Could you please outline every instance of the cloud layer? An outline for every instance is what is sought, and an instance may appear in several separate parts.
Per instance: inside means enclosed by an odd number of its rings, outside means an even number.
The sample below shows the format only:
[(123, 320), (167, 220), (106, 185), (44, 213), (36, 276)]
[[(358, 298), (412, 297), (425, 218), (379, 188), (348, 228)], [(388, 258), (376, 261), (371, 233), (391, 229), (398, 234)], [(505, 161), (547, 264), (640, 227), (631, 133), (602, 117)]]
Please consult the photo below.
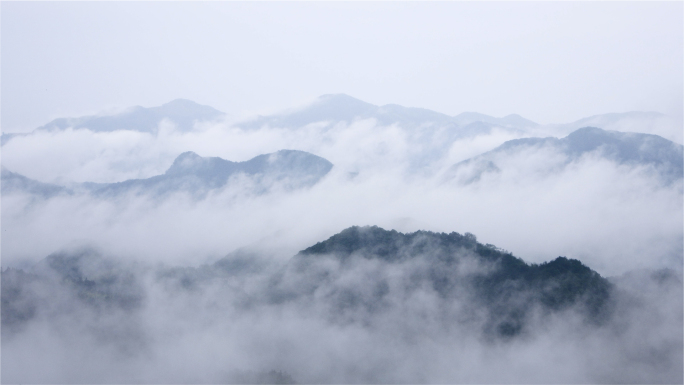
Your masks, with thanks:
[[(348, 122), (315, 122), (296, 129), (273, 127), (246, 129), (225, 122), (200, 125), (193, 132), (182, 132), (164, 120), (155, 134), (125, 131), (95, 133), (84, 129), (44, 132), (14, 138), (3, 146), (3, 167), (43, 182), (58, 183), (74, 188), (74, 193), (45, 198), (20, 191), (2, 194), (2, 264), (49, 275), (44, 258), (55, 251), (74, 256), (85, 249), (104, 257), (82, 267), (86, 274), (80, 285), (100, 279), (133, 296), (133, 305), (98, 308), (99, 298), (74, 294), (70, 281), (55, 277), (27, 286), (42, 301), (34, 318), (17, 332), (3, 326), (3, 382), (72, 382), (213, 383), (293, 380), (301, 382), (433, 382), (494, 383), (681, 382), (682, 336), (681, 276), (684, 233), (681, 178), (665, 184), (650, 165), (621, 164), (596, 151), (571, 159), (551, 145), (499, 156), (496, 160), (498, 171), (483, 174), (480, 179), (466, 184), (446, 178), (449, 168), (523, 134), (499, 129), (471, 137), (454, 137), (444, 130), (422, 127), (410, 131), (398, 124), (384, 125), (372, 118)], [(529, 263), (541, 263), (562, 256), (578, 259), (614, 283), (618, 289), (615, 321), (606, 327), (590, 327), (573, 311), (535, 321), (535, 333), (505, 342), (482, 339), (480, 313), (469, 311), (467, 295), (445, 305), (438, 293), (422, 287), (410, 292), (399, 290), (414, 273), (427, 269), (419, 259), (389, 267), (370, 259), (346, 268), (333, 259), (322, 258), (302, 272), (287, 270), (293, 254), (353, 225), (374, 225), (406, 232), (422, 230), (476, 234), (479, 240), (509, 251)], [(163, 174), (181, 152), (192, 151), (202, 156), (241, 161), (283, 149), (306, 151), (329, 160), (334, 167), (314, 186), (255, 194), (249, 179), (238, 178), (200, 198), (181, 192), (160, 196), (129, 193), (114, 197), (95, 196), (77, 188), (81, 182), (114, 182)], [(384, 290), (377, 282), (386, 281), (391, 305), (383, 312), (336, 314), (330, 306), (344, 300), (345, 290), (353, 290), (364, 299)], [(276, 275), (286, 272), (282, 285), (299, 290), (315, 275), (330, 277), (316, 294), (281, 303), (266, 303)], [(234, 274), (192, 283), (184, 274), (194, 267), (199, 271), (226, 256)], [(110, 272), (132, 271), (132, 281), (107, 281)], [(450, 324), (443, 317), (473, 315), (472, 324)], [(486, 268), (475, 263), (463, 267), (474, 270)], [(9, 273), (3, 272), (3, 285), (10, 283)]]

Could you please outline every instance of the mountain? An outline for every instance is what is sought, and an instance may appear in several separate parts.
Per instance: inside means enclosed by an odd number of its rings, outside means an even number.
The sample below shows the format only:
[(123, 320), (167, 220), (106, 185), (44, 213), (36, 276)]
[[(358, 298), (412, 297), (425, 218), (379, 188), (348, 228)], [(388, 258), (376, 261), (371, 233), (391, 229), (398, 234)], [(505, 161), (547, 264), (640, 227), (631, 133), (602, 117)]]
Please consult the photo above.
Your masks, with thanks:
[(244, 122), (239, 126), (250, 129), (257, 129), (265, 126), (285, 128), (299, 128), (313, 123), (324, 122), (331, 126), (341, 122), (349, 124), (356, 120), (375, 119), (380, 125), (388, 125), (397, 124), (403, 128), (432, 127), (442, 127), (446, 126), (459, 130), (473, 123), (485, 123), (484, 127), (490, 128), (496, 126), (515, 129), (537, 126), (538, 125), (517, 115), (512, 115), (502, 118), (496, 118), (482, 114), (466, 113), (454, 117), (426, 109), (405, 107), (394, 104), (379, 106), (368, 103), (344, 94), (331, 94), (322, 96), (307, 107), (297, 110), (269, 116), (261, 116), (251, 121)]
[[(282, 150), (274, 153), (261, 155), (244, 162), (234, 162), (215, 157), (202, 157), (193, 152), (186, 152), (179, 155), (164, 174), (145, 179), (134, 179), (116, 183), (104, 184), (89, 183), (85, 185), (96, 196), (113, 196), (127, 193), (161, 195), (182, 191), (190, 193), (196, 197), (203, 197), (211, 190), (219, 189), (229, 185), (231, 181), (236, 183), (247, 183), (254, 192), (264, 192), (274, 186), (278, 185), (286, 189), (294, 189), (312, 186), (316, 183), (332, 169), (333, 165), (325, 159), (306, 152), (293, 150)], [(242, 176), (247, 179), (238, 179)]]
[(153, 133), (157, 131), (159, 123), (164, 119), (168, 119), (174, 123), (180, 131), (185, 132), (191, 131), (195, 122), (216, 120), (222, 118), (225, 114), (211, 107), (198, 104), (192, 101), (183, 99), (177, 99), (158, 107), (147, 108), (136, 106), (122, 113), (106, 116), (88, 116), (77, 118), (60, 118), (36, 129), (44, 131), (57, 131), (69, 128), (85, 128), (97, 132), (109, 132), (117, 130), (128, 130)]
[[(112, 115), (99, 115), (74, 118), (58, 118), (36, 129), (40, 131), (58, 131), (70, 128), (78, 129), (82, 128), (97, 132), (109, 132), (119, 130), (128, 130), (153, 133), (157, 131), (159, 123), (164, 119), (168, 119), (175, 124), (180, 131), (185, 132), (192, 131), (194, 123), (204, 121), (211, 121), (223, 118), (226, 114), (209, 106), (201, 105), (187, 99), (176, 99), (161, 106), (149, 108), (138, 106), (133, 107), (123, 112)], [(9, 140), (12, 136), (8, 136), (3, 143)]]
[(105, 258), (95, 250), (86, 248), (67, 252), (59, 252), (49, 255), (31, 268), (26, 270), (8, 268), (2, 272), (2, 326), (3, 340), (6, 335), (19, 332), (34, 318), (42, 316), (69, 313), (80, 308), (109, 313), (116, 311), (132, 312), (141, 309), (145, 295), (137, 265), (125, 264), (118, 260)]
[(611, 113), (595, 115), (581, 119), (567, 125), (576, 127), (576, 128), (589, 126), (602, 127), (618, 124), (623, 121), (630, 120), (639, 120), (646, 121), (666, 118), (666, 115), (656, 112), (651, 112), (631, 111), (633, 112), (619, 113)]
[(4, 167), (2, 167), (1, 174), (1, 195), (6, 195), (16, 193), (25, 193), (44, 198), (49, 198), (63, 194), (71, 194), (72, 191), (64, 187), (58, 185), (43, 183), (26, 177), (20, 174), (15, 173), (8, 170)]
[(446, 174), (446, 178), (468, 184), (477, 181), (486, 173), (495, 173), (506, 167), (512, 157), (539, 154), (556, 155), (561, 157), (560, 166), (554, 161), (537, 165), (541, 167), (549, 165), (556, 167), (562, 167), (588, 154), (594, 154), (620, 165), (652, 167), (666, 184), (682, 179), (684, 175), (683, 154), (683, 146), (656, 135), (613, 131), (609, 131), (594, 127), (584, 127), (573, 132), (564, 138), (527, 138), (511, 140), (488, 152), (455, 164)]
[[(471, 383), (450, 374), (438, 381), (423, 380), (437, 369), (431, 364), (447, 357), (440, 370), (453, 368), (453, 357), (465, 357), (468, 365), (473, 351), (482, 356), (485, 371), (490, 369), (492, 357), (508, 352), (498, 364), (503, 366), (521, 352), (526, 366), (531, 353), (537, 369), (551, 372), (544, 382), (549, 383), (568, 367), (565, 361), (553, 367), (557, 360), (590, 352), (587, 363), (574, 364), (581, 370), (590, 367), (588, 380), (567, 382), (626, 383), (637, 374), (640, 383), (681, 383), (682, 350), (682, 272), (669, 270), (636, 272), (606, 279), (579, 261), (561, 256), (543, 264), (530, 264), (492, 245), (479, 243), (473, 234), (427, 232), (401, 233), (374, 227), (351, 227), (305, 249), (286, 261), (238, 250), (217, 262), (196, 267), (155, 265), (103, 255), (91, 249), (56, 252), (27, 269), (2, 269), (1, 280), (3, 360), (17, 355), (13, 344), (19, 344), (21, 356), (37, 357), (44, 345), (34, 341), (48, 341), (51, 352), (73, 352), (101, 357), (102, 364), (122, 369), (131, 367), (102, 353), (111, 351), (136, 363), (156, 352), (162, 354), (172, 349), (196, 356), (198, 346), (212, 354), (225, 349), (242, 356), (250, 353), (248, 367), (226, 366), (225, 360), (201, 366), (201, 371), (217, 381), (209, 381), (204, 377), (190, 377), (192, 383), (293, 383), (293, 376), (305, 383)], [(397, 369), (427, 354), (428, 369), (420, 377), (394, 375)], [(320, 373), (311, 370), (311, 357), (330, 356), (334, 364)], [(328, 373), (337, 369), (344, 373), (342, 378), (331, 377)], [(284, 352), (299, 359), (281, 362)], [(138, 376), (119, 382), (139, 382)], [(80, 359), (72, 367), (83, 370)], [(163, 376), (147, 382), (162, 383)], [(87, 382), (102, 382), (102, 375)], [(390, 373), (383, 369), (390, 362)]]
[[(374, 317), (397, 308), (411, 311), (402, 300), (426, 289), (446, 310), (457, 304), (467, 312), (454, 317), (451, 322), (469, 324), (474, 321), (483, 333), (490, 338), (508, 338), (528, 332), (533, 312), (553, 313), (573, 310), (579, 312), (590, 324), (600, 325), (610, 317), (612, 285), (604, 278), (578, 261), (561, 257), (540, 265), (530, 265), (495, 246), (480, 244), (472, 234), (418, 232), (406, 234), (373, 226), (349, 228), (300, 252), (282, 267), (269, 274), (259, 259), (244, 253), (233, 254), (213, 264), (194, 268), (164, 268), (155, 272), (156, 280), (181, 290), (197, 290), (208, 281), (229, 280), (233, 282), (266, 273), (270, 276), (264, 295), (246, 293), (253, 305), (268, 306), (288, 304), (318, 302), (333, 323), (371, 322)], [(61, 252), (50, 255), (28, 272), (12, 269), (2, 273), (3, 326), (15, 327), (39, 312), (39, 301), (27, 297), (36, 296), (37, 285), (61, 285), (73, 293), (84, 305), (101, 309), (112, 307), (129, 311), (137, 310), (146, 296), (141, 281), (139, 267), (104, 258), (94, 250), (85, 249), (69, 253)], [(358, 277), (372, 277), (372, 280), (358, 282)], [(43, 296), (51, 292), (42, 288)], [(348, 281), (354, 275), (357, 280)]]
[(676, 143), (682, 144), (684, 135), (681, 124), (674, 119), (661, 113), (653, 112), (632, 111), (623, 113), (609, 113), (596, 115), (584, 118), (571, 123), (555, 125), (551, 125), (552, 130), (561, 133), (567, 134), (579, 128), (590, 126), (601, 128), (605, 130), (628, 132), (637, 132), (658, 135)]
[[(160, 106), (148, 108), (136, 106), (119, 113), (111, 115), (97, 115), (72, 118), (59, 118), (39, 127), (34, 131), (61, 131), (68, 128), (79, 129), (86, 129), (96, 132), (110, 132), (118, 130), (127, 130), (150, 133), (157, 132), (160, 121), (167, 119), (173, 123), (180, 132), (192, 132), (195, 123), (219, 120), (227, 115), (209, 106), (201, 105), (187, 99), (177, 99)], [(14, 138), (29, 135), (22, 133), (2, 133), (1, 144), (3, 146)]]
[(538, 124), (522, 117), (516, 114), (511, 114), (501, 118), (497, 118), (474, 112), (464, 112), (452, 118), (453, 121), (462, 126), (477, 122), (481, 122), (506, 127), (528, 128), (538, 126)]
[[(610, 316), (611, 285), (608, 281), (579, 261), (561, 257), (540, 265), (530, 265), (495, 246), (480, 244), (472, 234), (417, 232), (406, 234), (373, 227), (352, 227), (302, 251), (294, 258), (286, 274), (274, 281), (278, 301), (286, 301), (302, 296), (322, 296), (335, 320), (365, 322), (390, 308), (405, 305), (394, 301), (398, 298), (408, 298), (420, 291), (427, 290), (435, 295), (446, 309), (457, 303), (467, 309), (467, 314), (459, 314), (451, 321), (468, 323), (474, 320), (485, 336), (507, 338), (523, 333), (529, 333), (532, 312), (552, 313), (575, 309), (591, 323), (600, 324)], [(375, 277), (366, 283), (348, 281), (353, 276)], [(297, 283), (293, 276), (306, 281)], [(338, 266), (337, 271), (331, 270), (329, 266)]]
[(17, 193), (29, 194), (44, 198), (49, 198), (62, 194), (72, 194), (76, 192), (87, 192), (100, 197), (112, 197), (124, 194), (151, 195), (159, 197), (178, 192), (186, 192), (198, 199), (205, 197), (210, 191), (230, 186), (243, 186), (249, 191), (257, 194), (264, 193), (275, 187), (291, 190), (313, 186), (331, 170), (334, 165), (325, 159), (306, 152), (294, 150), (281, 150), (274, 153), (260, 155), (244, 162), (233, 162), (217, 157), (202, 157), (193, 152), (186, 152), (179, 155), (164, 174), (144, 179), (133, 179), (115, 183), (96, 183), (88, 182), (72, 186), (73, 189), (57, 185), (39, 182), (2, 168), (2, 195)]
[(12, 139), (16, 137), (20, 137), (29, 135), (30, 134), (22, 133), (2, 133), (0, 136), (0, 146), (3, 146)]

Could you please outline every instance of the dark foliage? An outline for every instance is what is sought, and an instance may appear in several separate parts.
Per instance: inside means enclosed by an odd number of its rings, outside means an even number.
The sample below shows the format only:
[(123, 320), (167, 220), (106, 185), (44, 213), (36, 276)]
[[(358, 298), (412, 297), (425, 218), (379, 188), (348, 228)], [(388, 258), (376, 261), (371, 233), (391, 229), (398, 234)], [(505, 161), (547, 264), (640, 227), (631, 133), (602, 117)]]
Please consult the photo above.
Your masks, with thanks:
[[(70, 253), (56, 253), (47, 257), (28, 272), (18, 269), (9, 268), (2, 272), (1, 288), (3, 333), (17, 331), (30, 320), (41, 314), (45, 315), (69, 312), (80, 307), (96, 312), (109, 312), (113, 310), (129, 312), (139, 309), (142, 305), (145, 297), (143, 288), (133, 269), (125, 269), (111, 261), (105, 260), (91, 250)], [(77, 299), (76, 304), (71, 299)]]
[[(111, 261), (107, 261), (90, 251), (84, 251), (75, 254), (63, 253), (58, 253), (48, 256), (44, 261), (52, 270), (58, 274), (58, 278), (77, 295), (77, 297), (93, 306), (102, 307), (114, 307), (126, 310), (130, 310), (140, 307), (144, 296), (144, 292), (133, 271), (121, 269)], [(90, 276), (84, 271), (84, 264), (88, 264)]]
[[(529, 332), (532, 318), (567, 311), (578, 312), (589, 324), (600, 325), (611, 316), (612, 284), (579, 261), (561, 257), (541, 265), (529, 264), (496, 246), (479, 243), (473, 234), (418, 232), (406, 234), (374, 227), (349, 228), (302, 251), (282, 267), (272, 266), (257, 256), (246, 252), (236, 252), (213, 264), (194, 267), (157, 267), (153, 272), (155, 281), (171, 292), (203, 294), (203, 287), (216, 283), (225, 284), (227, 299), (235, 306), (247, 308), (298, 301), (298, 306), (323, 306), (330, 321), (340, 323), (354, 322), (373, 323), (374, 315), (406, 305), (402, 302), (418, 290), (428, 290), (441, 302), (446, 324), (471, 320), (487, 337), (508, 338)], [(11, 269), (2, 272), (2, 326), (14, 328), (29, 321), (43, 310), (59, 308), (61, 297), (64, 304), (60, 311), (70, 311), (63, 306), (81, 307), (96, 313), (117, 311), (132, 312), (142, 307), (146, 295), (139, 279), (144, 272), (140, 267), (102, 258), (93, 250), (50, 255), (29, 272)], [(346, 271), (355, 277), (363, 277), (362, 283), (352, 284), (340, 278)], [(399, 276), (388, 277), (385, 273), (396, 266)], [(456, 303), (463, 305), (460, 310), (450, 313)], [(249, 282), (249, 290), (243, 289), (242, 282)], [(337, 265), (319, 263), (336, 260)]]
[[(540, 310), (544, 315), (573, 308), (583, 314), (588, 322), (601, 325), (611, 314), (611, 283), (579, 261), (562, 257), (540, 265), (529, 264), (507, 252), (490, 245), (483, 245), (471, 234), (419, 232), (404, 234), (392, 230), (388, 231), (374, 226), (349, 228), (326, 240), (304, 250), (298, 255), (300, 269), (306, 269), (318, 256), (333, 256), (350, 265), (357, 258), (378, 259), (388, 263), (396, 263), (419, 258), (429, 260), (431, 268), (426, 276), (418, 277), (419, 280), (428, 280), (435, 291), (446, 300), (457, 297), (465, 290), (473, 294), (470, 300), (486, 308), (489, 316), (484, 328), (487, 333), (502, 336), (513, 336), (525, 331), (525, 325), (533, 310)], [(473, 258), (489, 268), (463, 275), (457, 268), (464, 258)]]
[(38, 304), (34, 299), (36, 294), (32, 288), (32, 284), (40, 278), (36, 275), (27, 273), (22, 270), (9, 268), (2, 272), (1, 283), (1, 305), (0, 309), (3, 329), (14, 329), (20, 327), (21, 324), (29, 320), (35, 316), (37, 310)]

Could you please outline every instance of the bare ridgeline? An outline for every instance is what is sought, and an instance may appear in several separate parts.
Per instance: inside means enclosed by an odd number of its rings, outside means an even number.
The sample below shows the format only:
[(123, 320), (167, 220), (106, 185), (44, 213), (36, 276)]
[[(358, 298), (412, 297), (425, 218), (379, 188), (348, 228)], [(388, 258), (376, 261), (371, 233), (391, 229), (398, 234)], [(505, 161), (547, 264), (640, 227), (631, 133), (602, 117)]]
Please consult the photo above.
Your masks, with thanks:
[[(389, 230), (376, 226), (352, 226), (284, 258), (266, 248), (242, 247), (219, 259), (202, 263), (173, 264), (139, 258), (124, 258), (99, 245), (63, 248), (33, 262), (2, 269), (2, 383), (629, 383), (683, 383), (683, 307), (681, 259), (671, 267), (633, 270), (606, 278), (578, 259), (559, 257), (532, 264), (495, 245), (480, 243), (471, 233)], [(164, 174), (112, 183), (73, 183), (66, 185), (37, 180), (2, 168), (3, 226), (11, 226), (15, 218), (46, 210), (51, 202), (83, 199), (121, 204), (137, 198), (161, 207), (180, 193), (192, 208), (218, 196), (236, 206), (304, 193), (304, 205), (315, 206), (316, 188), (330, 182), (335, 166), (329, 160), (304, 151), (281, 150), (238, 163), (188, 152), (178, 155)], [(505, 174), (514, 156), (534, 150), (554, 151), (556, 162), (538, 172), (542, 177), (575, 167), (590, 154), (629, 172), (647, 169), (654, 184), (682, 196), (682, 146), (655, 135), (630, 133), (568, 125), (564, 138), (518, 138), (471, 158), (457, 162), (431, 176), (438, 187), (458, 190), (478, 188)], [(471, 114), (454, 117), (394, 105), (378, 107), (339, 95), (324, 97), (310, 109), (246, 122), (242, 130), (257, 130), (266, 125), (291, 129), (321, 121), (336, 122), (370, 119), (385, 126), (402, 123), (420, 134), (414, 142), (432, 155), (449, 153), (442, 141), (428, 141), (427, 136), (443, 135), (447, 126), (454, 140), (498, 129), (520, 134), (541, 128), (517, 115), (499, 119)], [(123, 123), (143, 132), (153, 132), (162, 117), (176, 121), (180, 131), (192, 131), (192, 121), (220, 118), (215, 110), (183, 100), (153, 109), (134, 109), (121, 116), (56, 120), (37, 131), (50, 132), (82, 127), (97, 132), (113, 132)], [(421, 156), (407, 168), (411, 178), (432, 159)], [(343, 183), (362, 183), (364, 174), (344, 173)], [(3, 147), (29, 137), (3, 136)], [(6, 211), (6, 203), (26, 205), (21, 211)], [(433, 132), (424, 121), (437, 122)], [(307, 219), (292, 218), (293, 227)], [(7, 239), (3, 231), (3, 260)]]

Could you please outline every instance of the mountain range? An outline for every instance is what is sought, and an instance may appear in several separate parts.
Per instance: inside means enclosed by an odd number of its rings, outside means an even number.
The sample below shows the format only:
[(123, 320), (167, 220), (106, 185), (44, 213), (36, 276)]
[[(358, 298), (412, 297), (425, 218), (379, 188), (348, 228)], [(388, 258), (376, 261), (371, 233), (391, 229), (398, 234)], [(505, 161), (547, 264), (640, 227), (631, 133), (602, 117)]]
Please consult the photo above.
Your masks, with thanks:
[(43, 183), (26, 177), (20, 174), (12, 172), (7, 169), (3, 166), (1, 169), (1, 194), (4, 195), (16, 193), (24, 193), (47, 199), (62, 194), (70, 194), (71, 190), (65, 187), (53, 184)]
[(177, 99), (157, 107), (148, 108), (136, 106), (118, 114), (98, 116), (88, 116), (76, 118), (58, 118), (36, 129), (38, 130), (51, 131), (63, 130), (67, 128), (85, 128), (97, 132), (109, 132), (117, 130), (130, 130), (142, 132), (156, 132), (159, 124), (163, 119), (167, 119), (174, 123), (180, 131), (185, 132), (192, 131), (194, 123), (204, 121), (213, 121), (225, 117), (225, 113), (205, 105), (201, 105), (186, 99)]
[[(621, 131), (633, 131), (664, 135), (671, 140), (681, 140), (680, 135), (675, 138), (660, 126), (671, 126), (675, 124), (667, 116), (654, 112), (640, 112), (612, 113), (587, 117), (571, 123), (542, 126), (517, 114), (512, 114), (499, 118), (475, 112), (466, 112), (453, 116), (421, 108), (405, 107), (395, 104), (377, 106), (344, 94), (330, 94), (321, 96), (308, 106), (267, 116), (259, 116), (235, 124), (243, 129), (257, 129), (268, 127), (296, 129), (315, 123), (325, 123), (329, 128), (341, 123), (348, 124), (358, 120), (373, 119), (380, 125), (397, 125), (406, 129), (434, 129), (447, 130), (452, 138), (476, 136), (489, 133), (495, 129), (521, 134), (529, 134), (544, 130), (553, 136), (566, 135), (576, 129), (589, 126)], [(36, 129), (36, 131), (57, 131), (69, 128), (83, 128), (98, 132), (109, 132), (117, 130), (129, 130), (154, 133), (163, 119), (168, 119), (182, 132), (192, 131), (195, 123), (221, 120), (227, 115), (209, 106), (201, 105), (187, 99), (177, 99), (158, 107), (147, 108), (136, 106), (118, 114), (56, 119)], [(2, 133), (2, 146), (14, 137), (27, 134)]]
[[(135, 179), (114, 183), (85, 183), (68, 187), (39, 182), (2, 168), (2, 194), (22, 192), (45, 198), (84, 190), (100, 197), (115, 196), (127, 193), (161, 195), (182, 191), (190, 193), (197, 198), (204, 197), (210, 191), (225, 187), (240, 174), (244, 176), (254, 192), (265, 192), (275, 183), (289, 190), (311, 186), (317, 182), (331, 170), (333, 164), (325, 159), (306, 152), (293, 150), (282, 150), (275, 153), (261, 155), (244, 162), (232, 162), (217, 157), (204, 158), (192, 152), (180, 154), (164, 174), (145, 179)], [(576, 130), (564, 138), (522, 138), (508, 141), (490, 151), (454, 164), (443, 173), (443, 179), (461, 184), (475, 183), (486, 175), (495, 175), (510, 167), (529, 167), (534, 171), (555, 172), (590, 155), (612, 162), (618, 166), (650, 168), (666, 185), (684, 179), (684, 146), (655, 135), (602, 130), (595, 127), (585, 127)], [(520, 162), (515, 159), (535, 156), (543, 156), (538, 162)]]
[(112, 197), (128, 194), (147, 195), (160, 197), (179, 192), (189, 193), (196, 198), (205, 197), (210, 191), (222, 189), (227, 186), (236, 186), (241, 183), (254, 193), (263, 193), (275, 187), (290, 190), (309, 187), (315, 184), (331, 170), (334, 165), (325, 159), (306, 152), (294, 150), (282, 150), (274, 153), (260, 155), (244, 162), (233, 162), (217, 157), (202, 157), (193, 152), (186, 152), (179, 155), (164, 174), (144, 179), (133, 179), (115, 183), (85, 183), (76, 185), (69, 188), (52, 184), (42, 183), (12, 172), (2, 167), (2, 195), (20, 192), (47, 198), (62, 194), (71, 194), (75, 191), (84, 191), (99, 197)]
[(501, 127), (511, 129), (521, 129), (538, 126), (538, 124), (514, 114), (501, 118), (496, 118), (478, 113), (466, 112), (453, 117), (448, 115), (426, 109), (405, 107), (394, 104), (379, 106), (368, 103), (344, 94), (330, 94), (321, 96), (310, 105), (304, 108), (270, 116), (261, 116), (250, 121), (241, 123), (240, 127), (252, 129), (258, 129), (266, 126), (292, 129), (306, 126), (313, 123), (324, 122), (333, 125), (343, 122), (348, 124), (357, 120), (374, 119), (381, 125), (388, 125), (397, 124), (404, 128), (418, 128), (447, 126), (462, 133), (483, 132), (495, 127)]
[[(216, 281), (254, 278), (266, 274), (265, 285), (232, 299), (238, 302), (250, 301), (252, 306), (315, 303), (324, 309), (323, 315), (332, 323), (368, 323), (381, 313), (406, 307), (402, 301), (425, 290), (449, 310), (456, 302), (468, 309), (466, 313), (453, 315), (451, 322), (469, 324), (475, 320), (480, 331), (490, 338), (509, 338), (531, 331), (531, 314), (538, 309), (548, 313), (576, 310), (591, 324), (600, 325), (610, 318), (613, 287), (607, 280), (578, 261), (561, 257), (540, 265), (530, 265), (495, 246), (480, 244), (472, 234), (418, 232), (406, 234), (373, 226), (349, 228), (304, 250), (275, 270), (265, 269), (263, 259), (238, 251), (212, 264), (198, 267), (164, 268), (155, 272), (158, 282), (166, 286), (192, 291)], [(93, 250), (86, 249), (76, 252), (61, 252), (50, 255), (29, 270), (11, 269), (2, 272), (2, 332), (15, 330), (51, 306), (49, 296), (53, 293), (70, 293), (84, 306), (105, 309), (112, 307), (132, 312), (144, 305), (146, 296), (141, 274), (147, 269), (137, 265), (128, 265), (103, 257)], [(365, 282), (349, 281), (351, 276), (376, 278)]]
[(554, 171), (591, 154), (623, 166), (632, 166), (649, 167), (667, 184), (684, 178), (684, 146), (672, 142), (657, 135), (608, 131), (593, 127), (585, 127), (576, 130), (564, 138), (559, 139), (554, 137), (540, 138), (526, 138), (510, 140), (490, 151), (455, 164), (445, 173), (445, 178), (466, 184), (478, 181), (487, 173), (497, 173), (510, 165), (513, 157), (517, 156), (524, 157), (545, 151), (561, 157), (560, 162), (547, 154), (552, 159), (532, 166), (540, 168), (547, 167)]
[[(126, 130), (150, 133), (156, 133), (162, 120), (167, 120), (174, 124), (177, 130), (184, 132), (189, 132), (193, 130), (195, 123), (221, 120), (226, 117), (226, 114), (209, 106), (201, 105), (187, 99), (177, 99), (157, 107), (146, 108), (139, 106), (134, 106), (122, 112), (110, 115), (97, 115), (72, 118), (59, 118), (37, 128), (34, 132), (52, 132), (64, 130), (68, 128), (79, 129), (86, 129), (96, 132), (110, 132), (118, 130)], [(14, 137), (26, 134), (2, 133), (2, 146)]]

